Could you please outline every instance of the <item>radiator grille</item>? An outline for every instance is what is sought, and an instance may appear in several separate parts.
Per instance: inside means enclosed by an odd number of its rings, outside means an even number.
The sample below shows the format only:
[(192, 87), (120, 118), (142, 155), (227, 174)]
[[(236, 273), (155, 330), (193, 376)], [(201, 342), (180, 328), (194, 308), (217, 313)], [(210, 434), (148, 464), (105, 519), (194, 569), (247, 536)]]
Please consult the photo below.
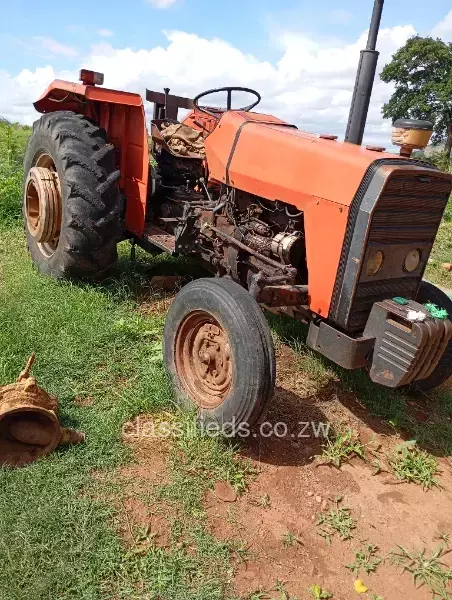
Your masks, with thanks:
[(423, 268), (414, 275), (402, 272), (400, 277), (392, 279), (375, 279), (358, 282), (349, 317), (348, 327), (356, 331), (364, 328), (373, 303), (397, 296), (414, 299), (444, 211), (450, 192), (450, 181), (431, 174), (399, 173), (395, 172), (386, 185), (379, 199), (371, 219), (367, 243), (380, 248), (388, 255), (391, 251), (391, 246), (406, 244), (409, 248), (423, 248)]

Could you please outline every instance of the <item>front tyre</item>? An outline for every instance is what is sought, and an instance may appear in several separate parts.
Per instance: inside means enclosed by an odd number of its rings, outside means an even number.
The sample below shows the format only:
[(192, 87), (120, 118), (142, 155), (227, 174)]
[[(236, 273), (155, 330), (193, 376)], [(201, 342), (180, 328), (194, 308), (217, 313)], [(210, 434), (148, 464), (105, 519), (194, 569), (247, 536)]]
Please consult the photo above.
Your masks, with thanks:
[(240, 425), (251, 426), (262, 416), (273, 394), (275, 383), (275, 359), (274, 348), (268, 324), (259, 306), (246, 290), (230, 279), (197, 279), (183, 288), (176, 296), (167, 315), (164, 331), (164, 359), (173, 382), (177, 401), (187, 410), (197, 410), (200, 421), (204, 424), (215, 422), (224, 433), (237, 432)]
[(99, 278), (117, 261), (116, 245), (122, 234), (122, 209), (118, 181), (120, 174), (115, 167), (115, 153), (113, 145), (108, 143), (106, 132), (81, 115), (66, 110), (43, 115), (34, 125), (24, 158), (24, 205), (25, 229), (28, 246), (33, 262), (42, 273), (50, 274), (56, 278)]
[[(433, 372), (428, 378), (416, 381), (409, 386), (415, 392), (427, 392), (441, 385), (452, 376), (452, 340), (451, 340), (437, 366)], [(432, 303), (447, 310), (450, 319), (452, 319), (452, 300), (440, 289), (434, 285), (426, 281), (422, 281), (416, 300), (420, 304)]]

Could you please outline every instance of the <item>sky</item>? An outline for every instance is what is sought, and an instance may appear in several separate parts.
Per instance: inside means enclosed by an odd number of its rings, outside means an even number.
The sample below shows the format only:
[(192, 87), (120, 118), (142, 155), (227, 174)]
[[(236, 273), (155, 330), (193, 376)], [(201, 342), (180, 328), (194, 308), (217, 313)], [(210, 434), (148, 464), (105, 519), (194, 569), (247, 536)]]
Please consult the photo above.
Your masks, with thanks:
[[(360, 50), (365, 47), (373, 0), (253, 0), (81, 0), (67, 3), (55, 0), (47, 0), (44, 4), (30, 0), (0, 0), (0, 117), (28, 124), (39, 118), (32, 105), (54, 78), (77, 81), (80, 68), (89, 68), (105, 73), (105, 86), (144, 94), (147, 87), (156, 91), (168, 86), (174, 94), (192, 97), (206, 89), (227, 85), (250, 86), (260, 92), (263, 99), (259, 111), (270, 113), (294, 123), (302, 129), (316, 133), (331, 133), (344, 136)], [(452, 6), (450, 0), (429, 0), (428, 4), (419, 0), (386, 0), (378, 44), (380, 53), (378, 73), (412, 34), (431, 35), (452, 42)], [(391, 123), (382, 119), (381, 108), (393, 91), (392, 85), (382, 83), (377, 76), (364, 141), (389, 146)]]

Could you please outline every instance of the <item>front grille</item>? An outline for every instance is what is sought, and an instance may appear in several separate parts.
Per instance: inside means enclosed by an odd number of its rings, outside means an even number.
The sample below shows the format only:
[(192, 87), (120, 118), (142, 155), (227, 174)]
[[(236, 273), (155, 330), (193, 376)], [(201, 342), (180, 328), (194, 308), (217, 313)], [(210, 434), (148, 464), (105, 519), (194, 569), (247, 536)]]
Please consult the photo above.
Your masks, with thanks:
[[(413, 171), (409, 172), (395, 172), (389, 179), (378, 200), (370, 222), (366, 246), (380, 249), (384, 252), (386, 267), (382, 268), (381, 273), (371, 278), (364, 276), (362, 267), (349, 315), (348, 328), (354, 331), (362, 330), (366, 323), (373, 303), (398, 296), (414, 299), (433, 245), (450, 192), (451, 184), (449, 180), (437, 177), (431, 172), (425, 174)], [(399, 258), (389, 267), (391, 255), (395, 256), (396, 249), (406, 245), (406, 252), (411, 249), (420, 249), (422, 256), (421, 267), (412, 274), (403, 271), (403, 260)]]
[(363, 329), (366, 323), (371, 310), (374, 303), (386, 299), (397, 297), (413, 298), (419, 285), (420, 278), (417, 276), (389, 280), (360, 282), (358, 285), (349, 321), (349, 328), (353, 330)]

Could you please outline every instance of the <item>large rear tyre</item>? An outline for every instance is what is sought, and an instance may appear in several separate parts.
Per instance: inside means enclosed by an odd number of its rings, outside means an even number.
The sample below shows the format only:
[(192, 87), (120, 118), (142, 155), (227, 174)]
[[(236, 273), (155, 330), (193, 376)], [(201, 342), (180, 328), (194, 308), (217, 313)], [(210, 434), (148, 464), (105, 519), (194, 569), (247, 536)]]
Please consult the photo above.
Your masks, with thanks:
[(35, 122), (24, 160), (24, 205), (25, 229), (28, 246), (33, 262), (42, 273), (50, 274), (56, 278), (100, 278), (117, 261), (116, 245), (122, 234), (122, 210), (120, 193), (117, 182), (121, 173), (115, 168), (115, 154), (113, 145), (108, 143), (106, 132), (94, 124), (82, 115), (67, 111), (59, 111), (45, 115)]
[(214, 422), (226, 434), (243, 432), (262, 417), (273, 394), (275, 383), (275, 354), (269, 326), (259, 306), (246, 290), (231, 280), (202, 278), (189, 283), (178, 293), (169, 310), (164, 329), (164, 359), (172, 379), (177, 401), (185, 410), (197, 410), (200, 421), (205, 424)]
[[(446, 349), (436, 368), (428, 378), (414, 382), (410, 387), (414, 392), (427, 392), (441, 385), (452, 376), (452, 339)], [(422, 281), (416, 300), (418, 302), (422, 304), (428, 303), (432, 303), (447, 310), (450, 319), (452, 316), (452, 300), (440, 289), (434, 285), (426, 281)]]

